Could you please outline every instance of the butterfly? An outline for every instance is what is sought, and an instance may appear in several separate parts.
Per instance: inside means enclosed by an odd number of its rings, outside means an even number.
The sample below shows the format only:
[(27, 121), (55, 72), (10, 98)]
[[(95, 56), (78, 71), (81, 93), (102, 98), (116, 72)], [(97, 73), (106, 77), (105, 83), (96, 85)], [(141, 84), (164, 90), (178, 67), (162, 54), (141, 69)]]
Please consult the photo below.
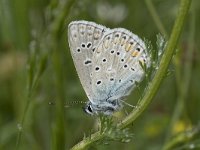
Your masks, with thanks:
[(96, 24), (97, 23), (81, 20), (83, 21), (73, 21), (69, 24), (68, 29), (68, 40), (71, 53), (74, 63), (77, 72), (81, 83), (89, 100), (88, 101), (84, 109), (88, 114), (95, 115), (102, 114), (107, 115), (111, 115), (115, 112), (123, 108), (125, 98), (127, 97), (136, 86), (136, 82), (141, 82), (145, 74), (145, 72), (141, 65), (144, 65), (148, 68), (150, 65), (150, 58), (145, 44), (138, 36), (123, 28), (118, 28), (110, 29), (102, 25)]

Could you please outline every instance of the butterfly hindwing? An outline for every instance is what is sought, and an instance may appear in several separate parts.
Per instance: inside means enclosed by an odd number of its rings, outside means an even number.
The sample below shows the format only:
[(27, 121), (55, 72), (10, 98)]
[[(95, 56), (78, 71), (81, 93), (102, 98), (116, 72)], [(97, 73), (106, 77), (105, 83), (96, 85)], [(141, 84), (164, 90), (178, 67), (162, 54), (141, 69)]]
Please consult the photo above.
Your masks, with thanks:
[(99, 97), (101, 101), (107, 99), (112, 100), (119, 99), (129, 94), (135, 86), (135, 82), (140, 82), (144, 75), (144, 71), (140, 65), (146, 63), (149, 65), (146, 52), (146, 48), (144, 43), (139, 37), (127, 30), (122, 28), (117, 28), (106, 32), (102, 39), (99, 43), (96, 49), (95, 53), (93, 57), (92, 74), (93, 75), (92, 82), (92, 86), (94, 97)]

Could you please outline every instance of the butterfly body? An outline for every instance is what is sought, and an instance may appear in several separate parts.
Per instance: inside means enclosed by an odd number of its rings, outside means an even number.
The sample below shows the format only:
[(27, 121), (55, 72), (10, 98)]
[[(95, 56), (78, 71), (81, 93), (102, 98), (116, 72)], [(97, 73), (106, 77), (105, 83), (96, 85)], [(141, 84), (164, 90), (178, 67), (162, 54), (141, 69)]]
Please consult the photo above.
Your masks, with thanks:
[(90, 114), (97, 114), (102, 113), (106, 115), (110, 115), (114, 112), (120, 110), (123, 106), (123, 101), (130, 93), (136, 85), (135, 83), (141, 81), (145, 73), (140, 64), (145, 64), (148, 68), (150, 64), (150, 60), (144, 43), (138, 36), (123, 28), (110, 29), (92, 22), (84, 21), (74, 21), (69, 24), (68, 31), (68, 38), (71, 52), (78, 75), (80, 79), (82, 85), (89, 99), (85, 111)]

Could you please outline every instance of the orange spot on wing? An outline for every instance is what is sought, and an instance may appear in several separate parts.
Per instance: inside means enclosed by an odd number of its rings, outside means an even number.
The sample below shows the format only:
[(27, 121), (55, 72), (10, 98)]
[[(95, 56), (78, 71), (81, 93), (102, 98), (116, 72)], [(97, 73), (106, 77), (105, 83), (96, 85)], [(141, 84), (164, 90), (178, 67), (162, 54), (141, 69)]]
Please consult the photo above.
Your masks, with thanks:
[(138, 51), (134, 51), (131, 55), (134, 57), (136, 57), (138, 55)]
[(114, 40), (114, 44), (116, 44), (120, 42), (119, 38), (115, 38)]
[(110, 42), (106, 39), (104, 43), (105, 48), (107, 49), (108, 47), (108, 42)]
[(133, 46), (131, 44), (127, 44), (126, 49), (125, 47), (126, 52), (130, 51), (131, 50)]

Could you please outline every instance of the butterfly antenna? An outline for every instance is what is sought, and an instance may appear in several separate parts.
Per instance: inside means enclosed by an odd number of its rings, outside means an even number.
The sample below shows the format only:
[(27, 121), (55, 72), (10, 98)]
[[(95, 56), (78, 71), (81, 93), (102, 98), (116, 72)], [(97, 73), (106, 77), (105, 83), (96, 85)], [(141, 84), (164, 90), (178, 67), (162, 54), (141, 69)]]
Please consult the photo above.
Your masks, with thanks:
[[(71, 107), (75, 105), (82, 104), (86, 104), (88, 102), (80, 101), (71, 101), (66, 103), (65, 103), (64, 107), (69, 108), (67, 107)], [(53, 106), (57, 104), (54, 102), (48, 102), (50, 103), (48, 104)]]
[(65, 107), (69, 108), (67, 107), (73, 107), (71, 106), (82, 104), (86, 104), (88, 102), (82, 101), (72, 101), (68, 102), (63, 106)]

